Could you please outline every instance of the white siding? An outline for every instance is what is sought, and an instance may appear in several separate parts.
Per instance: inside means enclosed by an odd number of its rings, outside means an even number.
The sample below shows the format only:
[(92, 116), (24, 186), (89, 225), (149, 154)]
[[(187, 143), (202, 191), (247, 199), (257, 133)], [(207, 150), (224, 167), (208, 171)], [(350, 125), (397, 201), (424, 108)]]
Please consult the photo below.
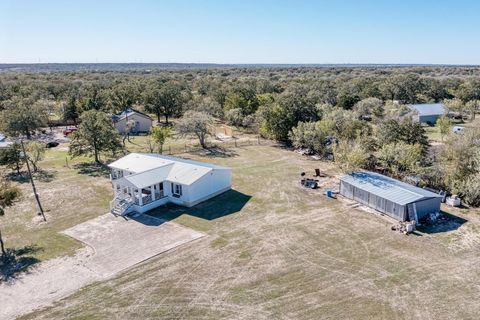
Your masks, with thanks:
[(191, 204), (194, 204), (207, 199), (211, 196), (216, 196), (219, 192), (228, 190), (231, 186), (231, 170), (227, 169), (214, 169), (188, 187), (188, 192), (185, 199), (187, 201)]

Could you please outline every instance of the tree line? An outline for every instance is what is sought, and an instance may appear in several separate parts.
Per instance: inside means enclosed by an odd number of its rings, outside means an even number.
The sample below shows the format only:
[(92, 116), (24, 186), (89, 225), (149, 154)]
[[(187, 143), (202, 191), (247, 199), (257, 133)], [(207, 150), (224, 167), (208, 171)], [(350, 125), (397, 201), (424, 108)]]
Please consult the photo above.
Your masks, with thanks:
[[(100, 152), (114, 153), (121, 149), (121, 140), (111, 126), (111, 115), (132, 108), (152, 114), (163, 126), (151, 133), (160, 148), (174, 129), (177, 133), (195, 135), (203, 147), (207, 147), (208, 128), (216, 119), (258, 134), (266, 138), (277, 140), (325, 158), (334, 159), (344, 171), (362, 168), (381, 171), (402, 179), (412, 176), (421, 177), (421, 183), (461, 194), (470, 204), (480, 204), (480, 195), (471, 194), (479, 169), (475, 130), (469, 130), (469, 134), (451, 136), (448, 130), (452, 124), (449, 118), (442, 118), (437, 125), (446, 143), (438, 151), (429, 146), (424, 127), (410, 120), (407, 104), (443, 102), (447, 108), (461, 119), (473, 120), (480, 107), (480, 67), (425, 67), (289, 68), (215, 68), (192, 70), (122, 71), (80, 72), (76, 71), (56, 72), (0, 72), (0, 131), (12, 135), (21, 135), (28, 138), (54, 118), (80, 125), (78, 131), (72, 135), (71, 155), (90, 153), (99, 161)], [(451, 149), (460, 147), (463, 153), (469, 160), (462, 160), (455, 157)], [(176, 128), (169, 129), (173, 118)]]

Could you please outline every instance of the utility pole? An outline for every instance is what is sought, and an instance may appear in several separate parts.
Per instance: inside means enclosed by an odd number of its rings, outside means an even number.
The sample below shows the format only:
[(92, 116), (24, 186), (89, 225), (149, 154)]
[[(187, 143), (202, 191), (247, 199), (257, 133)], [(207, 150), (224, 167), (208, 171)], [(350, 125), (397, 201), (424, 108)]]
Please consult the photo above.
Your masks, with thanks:
[(37, 193), (35, 184), (33, 178), (28, 160), (27, 154), (24, 145), (23, 140), (20, 140), (20, 141), (22, 148), (23, 154), (27, 167), (28, 172), (34, 195), (38, 206), (39, 212), (42, 216), (44, 221), (46, 221), (46, 217), (45, 217), (44, 213), (39, 197)]

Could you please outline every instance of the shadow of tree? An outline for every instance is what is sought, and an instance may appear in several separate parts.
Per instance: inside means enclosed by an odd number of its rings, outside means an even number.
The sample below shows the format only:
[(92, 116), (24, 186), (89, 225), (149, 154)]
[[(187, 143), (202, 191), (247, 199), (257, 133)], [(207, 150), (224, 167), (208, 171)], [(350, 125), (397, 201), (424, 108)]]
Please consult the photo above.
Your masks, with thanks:
[(31, 246), (26, 246), (21, 248), (15, 249), (7, 249), (7, 255), (0, 257), (0, 282), (12, 283), (22, 273), (28, 272), (29, 268), (41, 261), (37, 258), (30, 256), (35, 253), (43, 250), (43, 249), (35, 245)]
[[(40, 169), (38, 171), (34, 173), (32, 172), (34, 179), (35, 179), (42, 182), (49, 182), (53, 181), (57, 173), (56, 171), (48, 171)], [(16, 182), (21, 184), (30, 182), (29, 175), (27, 171), (21, 171), (20, 174), (14, 172), (9, 173), (4, 177), (10, 181)]]
[(103, 164), (91, 163), (82, 163), (74, 165), (74, 169), (78, 170), (78, 173), (88, 175), (94, 177), (100, 177), (109, 178), (110, 172), (110, 171), (109, 167)]
[(186, 153), (190, 154), (213, 158), (227, 158), (234, 157), (238, 156), (238, 153), (231, 149), (223, 147), (221, 147), (215, 146), (217, 147), (213, 147), (206, 149), (191, 150)]
[(208, 153), (205, 155), (208, 157), (213, 157), (226, 158), (238, 156), (238, 153), (231, 149), (226, 148), (222, 147), (214, 147), (216, 148), (212, 148), (208, 149)]
[(5, 175), (5, 178), (10, 181), (19, 183), (21, 184), (30, 182), (27, 172), (20, 171), (20, 175), (16, 172), (11, 172)]
[(39, 181), (47, 183), (53, 181), (57, 174), (57, 172), (56, 171), (52, 171), (40, 170), (33, 174), (33, 176)]
[(436, 221), (432, 222), (426, 221), (421, 225), (417, 227), (417, 230), (423, 233), (432, 234), (436, 233), (440, 233), (457, 230), (460, 226), (469, 221), (465, 219), (451, 214), (447, 212), (441, 211), (440, 215)]
[(186, 214), (207, 220), (213, 220), (239, 212), (247, 203), (252, 197), (235, 190), (229, 190), (213, 198), (189, 208), (170, 204), (165, 205), (148, 212), (149, 215), (169, 221), (177, 218), (182, 215)]

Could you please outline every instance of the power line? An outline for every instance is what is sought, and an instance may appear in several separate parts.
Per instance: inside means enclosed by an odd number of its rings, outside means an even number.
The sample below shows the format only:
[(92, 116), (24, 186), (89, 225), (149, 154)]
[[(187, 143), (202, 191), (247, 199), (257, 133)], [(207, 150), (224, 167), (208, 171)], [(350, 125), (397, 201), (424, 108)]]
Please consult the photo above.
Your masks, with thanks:
[(39, 196), (37, 193), (35, 184), (33, 178), (28, 160), (28, 158), (23, 141), (24, 140), (20, 139), (21, 146), (22, 148), (23, 154), (27, 167), (28, 172), (34, 195), (38, 206), (39, 212), (42, 216), (44, 221), (46, 221), (46, 217), (45, 217), (43, 209), (40, 201)]

